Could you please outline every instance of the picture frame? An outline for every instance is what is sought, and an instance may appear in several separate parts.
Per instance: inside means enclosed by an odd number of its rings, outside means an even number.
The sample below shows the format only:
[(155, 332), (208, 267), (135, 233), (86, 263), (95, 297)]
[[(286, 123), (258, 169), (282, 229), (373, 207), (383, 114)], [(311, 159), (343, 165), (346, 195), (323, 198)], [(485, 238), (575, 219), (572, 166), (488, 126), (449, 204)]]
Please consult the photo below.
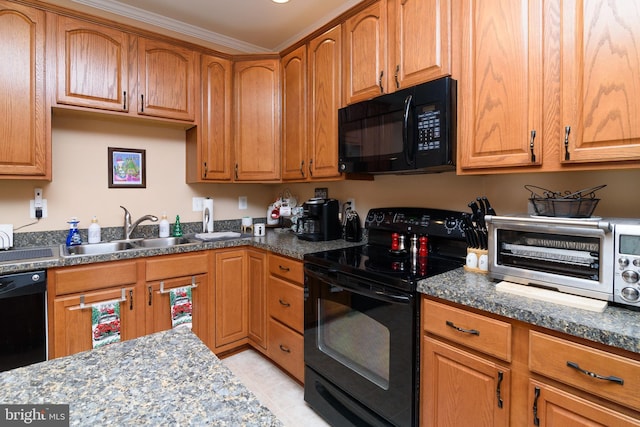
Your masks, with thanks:
[(146, 150), (108, 147), (108, 188), (146, 188)]

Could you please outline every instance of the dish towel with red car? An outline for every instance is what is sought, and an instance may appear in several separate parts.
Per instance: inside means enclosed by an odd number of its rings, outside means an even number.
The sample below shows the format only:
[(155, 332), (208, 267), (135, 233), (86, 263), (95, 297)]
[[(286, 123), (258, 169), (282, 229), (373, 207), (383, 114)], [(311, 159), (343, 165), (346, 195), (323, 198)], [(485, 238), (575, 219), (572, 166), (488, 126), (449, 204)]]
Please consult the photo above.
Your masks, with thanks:
[(97, 303), (92, 305), (92, 340), (93, 348), (101, 347), (121, 340), (120, 333), (120, 300), (113, 300), (111, 301)]
[(170, 290), (170, 303), (172, 323), (172, 327), (188, 327), (190, 330), (192, 326), (192, 290), (191, 286), (185, 286), (187, 287), (174, 288)]

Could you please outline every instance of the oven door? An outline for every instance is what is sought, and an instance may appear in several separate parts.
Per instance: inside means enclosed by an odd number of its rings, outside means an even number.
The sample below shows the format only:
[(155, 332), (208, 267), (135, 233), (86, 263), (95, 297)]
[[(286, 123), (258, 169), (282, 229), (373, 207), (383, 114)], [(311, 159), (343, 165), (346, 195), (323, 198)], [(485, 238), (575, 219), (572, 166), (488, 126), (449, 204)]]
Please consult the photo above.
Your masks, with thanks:
[(318, 412), (334, 425), (416, 425), (417, 410), (417, 394), (416, 384), (418, 360), (417, 307), (414, 294), (395, 290), (354, 276), (336, 272), (310, 264), (305, 264), (305, 326), (304, 339), (305, 371), (305, 400)]

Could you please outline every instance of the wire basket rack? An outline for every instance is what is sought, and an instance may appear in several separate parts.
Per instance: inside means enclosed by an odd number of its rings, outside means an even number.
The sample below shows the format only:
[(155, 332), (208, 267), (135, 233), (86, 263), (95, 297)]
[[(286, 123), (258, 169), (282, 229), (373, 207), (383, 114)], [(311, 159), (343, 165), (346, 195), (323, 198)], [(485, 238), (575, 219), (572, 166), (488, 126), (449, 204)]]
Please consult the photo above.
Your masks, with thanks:
[(536, 214), (540, 216), (575, 218), (587, 218), (591, 216), (597, 205), (600, 199), (595, 197), (595, 192), (605, 187), (606, 184), (573, 192), (569, 191), (561, 192), (556, 192), (532, 185), (526, 185), (524, 186), (531, 194), (529, 199)]

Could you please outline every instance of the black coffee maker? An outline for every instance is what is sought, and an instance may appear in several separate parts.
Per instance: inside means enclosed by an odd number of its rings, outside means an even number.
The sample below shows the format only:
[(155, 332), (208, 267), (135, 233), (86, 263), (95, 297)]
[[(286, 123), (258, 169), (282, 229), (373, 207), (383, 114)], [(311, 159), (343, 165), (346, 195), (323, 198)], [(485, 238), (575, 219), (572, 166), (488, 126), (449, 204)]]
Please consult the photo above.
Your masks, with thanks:
[(297, 222), (296, 233), (297, 237), (303, 240), (314, 241), (322, 241), (335, 240), (341, 238), (342, 232), (339, 220), (339, 202), (335, 199), (313, 198), (303, 204), (303, 215)]

